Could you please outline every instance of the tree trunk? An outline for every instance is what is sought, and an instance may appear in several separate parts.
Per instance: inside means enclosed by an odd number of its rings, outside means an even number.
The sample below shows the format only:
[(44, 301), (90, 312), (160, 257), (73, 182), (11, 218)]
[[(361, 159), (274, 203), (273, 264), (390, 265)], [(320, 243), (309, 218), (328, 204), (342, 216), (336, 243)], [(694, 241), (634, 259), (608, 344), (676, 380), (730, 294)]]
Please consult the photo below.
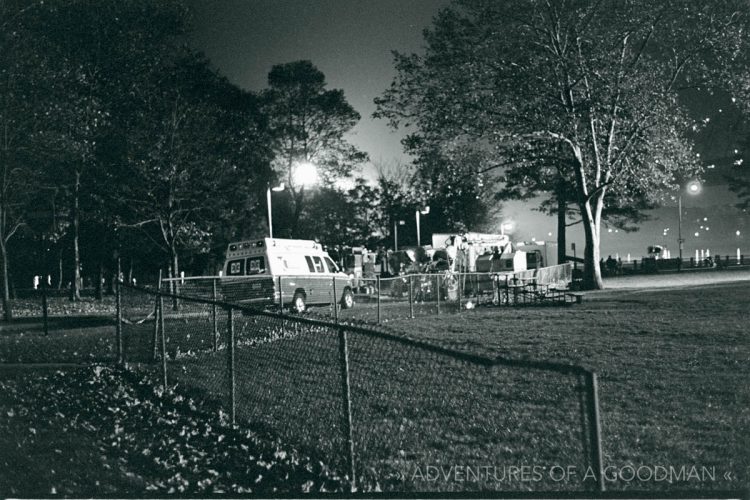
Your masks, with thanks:
[(179, 306), (177, 295), (179, 294), (179, 290), (177, 278), (179, 278), (179, 260), (177, 250), (176, 251), (174, 240), (170, 244), (170, 267), (172, 275), (175, 279), (171, 281), (171, 286), (172, 292), (175, 296), (173, 299), (173, 303), (172, 305), (174, 310), (178, 310)]
[(293, 194), (294, 206), (292, 226), (292, 238), (299, 238), (300, 236), (299, 232), (301, 215), (302, 215), (304, 194), (304, 188), (303, 186), (297, 194)]
[(96, 286), (96, 300), (103, 301), (103, 292), (104, 270), (104, 265), (101, 261), (99, 264), (99, 269)]
[(80, 215), (79, 210), (80, 182), (81, 172), (77, 169), (75, 174), (75, 178), (73, 200), (73, 205), (71, 215), (71, 222), (73, 229), (73, 274), (70, 300), (76, 301), (81, 299), (80, 291), (81, 280), (80, 267), (79, 232)]
[[(170, 263), (173, 273), (174, 278), (180, 278), (179, 269), (179, 260), (177, 252), (175, 248), (170, 247), (170, 258), (171, 262)], [(175, 294), (177, 291), (175, 288)]]
[(564, 264), (566, 261), (566, 253), (567, 249), (566, 234), (567, 206), (567, 202), (562, 195), (558, 194), (557, 199), (558, 203), (557, 214), (557, 242), (558, 246), (557, 251), (557, 256), (558, 264)]
[(3, 321), (9, 322), (13, 319), (12, 308), (10, 297), (10, 291), (8, 271), (8, 260), (7, 249), (4, 241), (0, 241), (0, 260), (2, 261), (0, 264), (0, 269), (2, 272), (2, 294), (3, 316)]
[(57, 290), (61, 290), (63, 286), (64, 273), (63, 256), (63, 251), (61, 247), (58, 253), (58, 273)]
[(591, 203), (587, 201), (582, 205), (581, 209), (585, 238), (584, 263), (583, 290), (596, 290), (604, 288), (599, 262), (600, 260), (600, 225), (598, 219), (592, 210)]

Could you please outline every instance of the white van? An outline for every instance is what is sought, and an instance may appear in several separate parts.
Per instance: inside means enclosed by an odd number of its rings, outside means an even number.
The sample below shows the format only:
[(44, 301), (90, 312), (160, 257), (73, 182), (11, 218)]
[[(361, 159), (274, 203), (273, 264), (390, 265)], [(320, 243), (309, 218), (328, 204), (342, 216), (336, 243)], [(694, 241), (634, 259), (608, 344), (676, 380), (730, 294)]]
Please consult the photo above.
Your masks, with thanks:
[(229, 244), (223, 269), (222, 290), (226, 299), (237, 302), (258, 305), (268, 305), (279, 304), (288, 305), (296, 312), (303, 312), (308, 305), (340, 303), (343, 308), (351, 308), (354, 304), (353, 288), (351, 280), (346, 274), (342, 273), (321, 245), (311, 240), (304, 240), (269, 238), (262, 238), (237, 242)]

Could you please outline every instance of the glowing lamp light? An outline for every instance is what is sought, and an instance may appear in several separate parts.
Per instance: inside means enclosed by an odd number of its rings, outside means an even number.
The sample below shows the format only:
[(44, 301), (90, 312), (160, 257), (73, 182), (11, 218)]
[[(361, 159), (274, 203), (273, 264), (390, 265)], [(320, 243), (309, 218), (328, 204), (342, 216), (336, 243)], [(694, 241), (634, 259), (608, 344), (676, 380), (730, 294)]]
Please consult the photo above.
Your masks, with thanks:
[(293, 177), (296, 183), (297, 183), (301, 186), (306, 187), (314, 185), (318, 180), (318, 176), (317, 167), (313, 164), (309, 162), (304, 162), (297, 165)]
[(687, 192), (694, 195), (700, 193), (701, 189), (701, 184), (697, 181), (691, 181), (687, 186)]

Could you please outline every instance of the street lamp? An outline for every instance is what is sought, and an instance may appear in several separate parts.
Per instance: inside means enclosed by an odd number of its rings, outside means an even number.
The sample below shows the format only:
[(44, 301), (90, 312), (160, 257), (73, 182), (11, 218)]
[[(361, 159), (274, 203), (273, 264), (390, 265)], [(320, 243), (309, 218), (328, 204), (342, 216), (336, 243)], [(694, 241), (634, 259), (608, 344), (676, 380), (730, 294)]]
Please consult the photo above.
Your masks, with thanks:
[(417, 247), (421, 246), (420, 223), (420, 214), (425, 215), (429, 214), (430, 208), (429, 206), (424, 206), (426, 207), (422, 210), (417, 210), (415, 213), (416, 222), (417, 240)]
[[(682, 219), (682, 192), (680, 191), (678, 198), (678, 239), (679, 251), (678, 272), (681, 271), (683, 256), (683, 246), (684, 240), (681, 233)], [(697, 181), (692, 181), (687, 184), (686, 190), (689, 194), (694, 195), (698, 194), (701, 190), (701, 184)]]
[(394, 251), (398, 251), (398, 226), (401, 225), (405, 225), (405, 221), (403, 220), (397, 220), (399, 221), (394, 221)]
[(269, 234), (269, 238), (273, 238), (272, 219), (272, 212), (271, 193), (272, 191), (277, 192), (283, 191), (286, 188), (282, 182), (280, 185), (274, 187), (268, 186), (267, 191), (267, 200), (268, 220)]

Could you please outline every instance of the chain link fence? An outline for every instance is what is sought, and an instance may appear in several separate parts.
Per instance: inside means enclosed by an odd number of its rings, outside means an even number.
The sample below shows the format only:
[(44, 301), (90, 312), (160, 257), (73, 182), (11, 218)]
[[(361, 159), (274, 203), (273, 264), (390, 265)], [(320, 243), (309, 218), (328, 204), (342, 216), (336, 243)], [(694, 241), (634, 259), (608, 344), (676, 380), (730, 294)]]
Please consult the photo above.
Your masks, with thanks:
[[(308, 276), (259, 277), (199, 277), (161, 280), (161, 292), (241, 305), (247, 305), (279, 311), (295, 310), (298, 296), (304, 299), (304, 309), (318, 317), (362, 321), (378, 324), (393, 320), (458, 312), (476, 307), (491, 306), (568, 305), (581, 298), (568, 292), (572, 280), (572, 264), (555, 266), (513, 273), (467, 273), (447, 272), (439, 274), (408, 274), (386, 278), (358, 279), (355, 287), (341, 278), (320, 278)], [(172, 306), (177, 309), (179, 299), (172, 298)], [(347, 305), (346, 296), (350, 292), (352, 303)]]
[(86, 296), (82, 300), (73, 302), (66, 296), (51, 293), (47, 294), (48, 290), (40, 289), (14, 301), (14, 317), (12, 321), (0, 325), (0, 364), (79, 364), (116, 361), (117, 349), (115, 331), (116, 296), (106, 297), (101, 301)]
[[(200, 398), (211, 403), (217, 418), (241, 424), (316, 455), (321, 455), (359, 490), (416, 491), (470, 491), (565, 488), (540, 472), (538, 482), (522, 483), (499, 464), (572, 464), (600, 471), (601, 465), (596, 375), (577, 366), (488, 358), (451, 350), (377, 330), (295, 315), (291, 316), (202, 298), (170, 295), (142, 288), (122, 286), (119, 312), (121, 360), (151, 373), (166, 387), (175, 388), (189, 400)], [(435, 468), (444, 468), (436, 477)]]

